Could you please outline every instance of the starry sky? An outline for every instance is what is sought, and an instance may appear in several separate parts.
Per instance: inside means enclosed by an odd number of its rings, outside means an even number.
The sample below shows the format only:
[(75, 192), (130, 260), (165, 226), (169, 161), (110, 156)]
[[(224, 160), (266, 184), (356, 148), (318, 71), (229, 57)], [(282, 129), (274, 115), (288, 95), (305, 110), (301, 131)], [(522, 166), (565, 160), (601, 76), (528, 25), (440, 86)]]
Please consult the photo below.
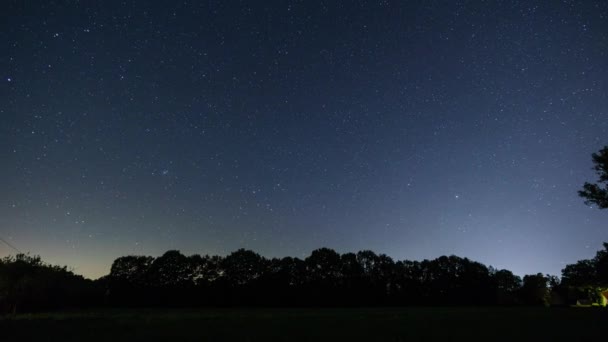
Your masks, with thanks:
[[(608, 143), (608, 2), (602, 1), (161, 1), (4, 1), (0, 31), (0, 236), (21, 251), (41, 255), (45, 261), (70, 266), (75, 272), (93, 278), (107, 274), (114, 258), (132, 254), (157, 256), (172, 248), (187, 254), (225, 254), (242, 247), (269, 257), (306, 256), (314, 249), (325, 246), (343, 252), (370, 249), (397, 259), (417, 260), (455, 254), (522, 275), (540, 272), (559, 275), (565, 264), (593, 256), (608, 239), (608, 213), (585, 205), (576, 193), (585, 181), (595, 181), (590, 155)], [(0, 257), (16, 251), (0, 243)]]

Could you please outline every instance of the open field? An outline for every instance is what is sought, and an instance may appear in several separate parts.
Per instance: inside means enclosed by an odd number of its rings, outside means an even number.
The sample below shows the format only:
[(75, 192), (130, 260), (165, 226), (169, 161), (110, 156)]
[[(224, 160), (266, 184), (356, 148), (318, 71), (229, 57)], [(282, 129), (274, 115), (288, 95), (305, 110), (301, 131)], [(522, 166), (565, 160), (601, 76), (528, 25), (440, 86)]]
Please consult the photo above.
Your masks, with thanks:
[(608, 320), (608, 310), (593, 308), (381, 308), (358, 308), (351, 309), (138, 309), (83, 311), (27, 315), (0, 318), (0, 340), (5, 341), (220, 341), (465, 341), (598, 341), (605, 337)]

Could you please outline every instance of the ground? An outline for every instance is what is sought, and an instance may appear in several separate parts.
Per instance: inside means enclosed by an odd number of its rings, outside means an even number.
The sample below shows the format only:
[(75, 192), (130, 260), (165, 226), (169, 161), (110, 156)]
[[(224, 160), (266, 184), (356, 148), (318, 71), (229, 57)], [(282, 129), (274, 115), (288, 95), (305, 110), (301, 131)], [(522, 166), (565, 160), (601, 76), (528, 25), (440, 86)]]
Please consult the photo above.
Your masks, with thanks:
[(601, 341), (608, 323), (608, 310), (599, 308), (367, 308), (360, 309), (143, 309), (80, 311), (0, 317), (0, 340), (5, 341), (179, 341), (463, 341)]

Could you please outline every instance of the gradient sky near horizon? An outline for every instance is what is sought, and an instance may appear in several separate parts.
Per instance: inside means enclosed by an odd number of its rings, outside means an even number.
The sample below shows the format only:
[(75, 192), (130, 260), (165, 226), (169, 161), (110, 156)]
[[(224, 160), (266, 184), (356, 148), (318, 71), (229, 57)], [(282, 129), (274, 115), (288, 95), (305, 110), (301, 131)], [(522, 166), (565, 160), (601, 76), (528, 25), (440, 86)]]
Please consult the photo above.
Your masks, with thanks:
[[(313, 249), (325, 246), (343, 252), (370, 249), (397, 259), (422, 259), (454, 254), (523, 275), (540, 272), (559, 275), (565, 264), (593, 256), (608, 239), (608, 211), (586, 206), (576, 193), (585, 181), (595, 181), (590, 155), (608, 143), (608, 1), (188, 1), (184, 2), (14, 1), (3, 2), (0, 31), (0, 236), (22, 251), (41, 255), (45, 261), (70, 266), (75, 272), (94, 278), (107, 274), (114, 258), (130, 254), (159, 255), (172, 248), (187, 254), (226, 254), (243, 246), (266, 256), (307, 256)], [(0, 257), (16, 253), (0, 242)]]

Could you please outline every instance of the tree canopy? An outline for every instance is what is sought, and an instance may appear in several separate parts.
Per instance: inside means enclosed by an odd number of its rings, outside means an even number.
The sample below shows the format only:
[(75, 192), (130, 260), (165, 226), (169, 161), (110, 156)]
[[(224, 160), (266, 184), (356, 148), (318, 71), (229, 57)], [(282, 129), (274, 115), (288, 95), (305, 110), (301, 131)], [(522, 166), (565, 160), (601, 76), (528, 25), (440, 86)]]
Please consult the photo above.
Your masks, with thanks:
[(579, 196), (586, 198), (585, 203), (589, 205), (596, 205), (601, 209), (608, 209), (608, 146), (606, 146), (598, 152), (592, 154), (592, 158), (594, 165), (593, 170), (595, 170), (599, 178), (596, 184), (586, 182), (583, 186), (583, 190), (578, 191)]

